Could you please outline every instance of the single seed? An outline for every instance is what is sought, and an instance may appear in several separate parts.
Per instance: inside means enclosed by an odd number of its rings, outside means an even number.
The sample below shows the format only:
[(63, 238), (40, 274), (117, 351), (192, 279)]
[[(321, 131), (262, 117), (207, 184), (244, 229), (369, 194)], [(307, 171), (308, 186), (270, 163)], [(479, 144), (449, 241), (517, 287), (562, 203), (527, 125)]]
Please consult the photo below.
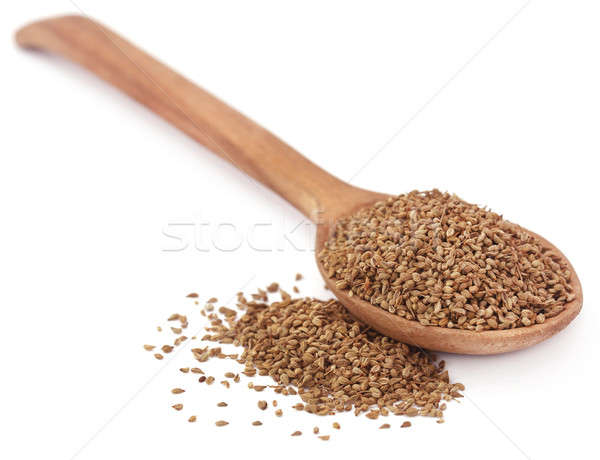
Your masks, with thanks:
[(188, 422), (193, 423), (194, 421), (195, 423), (197, 419), (195, 415), (193, 415), (189, 417)]
[(221, 427), (225, 426), (229, 424), (229, 422), (222, 420), (218, 420), (220, 421), (215, 422), (215, 424), (217, 427)]
[(297, 273), (295, 277), (295, 280), (298, 281), (299, 281), (303, 279), (303, 275), (299, 273)]
[(313, 429), (313, 433), (316, 434), (320, 433), (319, 432), (319, 429), (316, 425)]
[(268, 405), (266, 401), (262, 400), (260, 400), (259, 402), (258, 400), (258, 405), (259, 409), (264, 410), (266, 409)]
[(275, 415), (278, 417), (280, 417), (284, 414), (283, 413), (282, 409), (278, 409), (275, 411)]
[(168, 354), (169, 352), (170, 354), (173, 349), (173, 346), (169, 345), (163, 345), (161, 348), (161, 349), (163, 352)]
[(198, 294), (196, 293), (191, 293), (189, 294), (185, 297), (192, 298), (197, 298), (198, 296)]
[(254, 426), (261, 426), (262, 424), (262, 422), (257, 420), (255, 421), (253, 421), (252, 424)]
[(171, 406), (173, 408), (178, 411), (182, 410), (183, 408), (183, 404), (175, 404)]
[(178, 369), (180, 370), (180, 372), (184, 373), (188, 373), (190, 369), (189, 367), (184, 367), (186, 368), (182, 368)]
[(229, 405), (225, 402), (220, 402), (216, 404), (218, 405), (216, 406), (221, 407), (226, 407)]
[(163, 359), (163, 355), (158, 353), (154, 354), (154, 356), (157, 360), (161, 360)]
[(406, 428), (411, 426), (411, 422), (410, 421), (406, 421), (402, 423), (401, 428)]
[(290, 435), (293, 436), (298, 436), (302, 435), (302, 432), (300, 431), (295, 431)]
[(206, 378), (206, 383), (207, 385), (211, 385), (215, 380), (215, 378), (211, 376), (210, 376)]
[(193, 373), (200, 374), (204, 374), (204, 373), (200, 368), (194, 367), (195, 368), (191, 368), (191, 372)]
[(386, 423), (382, 424), (379, 428), (380, 429), (388, 429), (390, 428), (390, 424)]
[(216, 297), (212, 297), (206, 302), (210, 303), (214, 303), (218, 302), (218, 299)]
[(144, 345), (144, 349), (147, 351), (150, 351), (154, 349), (156, 347), (153, 345)]
[(322, 435), (317, 437), (320, 437), (318, 438), (324, 441), (328, 441), (330, 438), (330, 436), (328, 435)]
[(277, 400), (273, 400), (272, 402), (272, 406), (275, 407), (279, 406), (278, 405), (278, 404)]
[(180, 388), (174, 388), (170, 391), (174, 394), (180, 394), (185, 392), (185, 390)]
[(338, 431), (341, 427), (339, 423), (338, 422), (334, 422), (332, 426), (333, 426), (334, 429), (338, 429)]

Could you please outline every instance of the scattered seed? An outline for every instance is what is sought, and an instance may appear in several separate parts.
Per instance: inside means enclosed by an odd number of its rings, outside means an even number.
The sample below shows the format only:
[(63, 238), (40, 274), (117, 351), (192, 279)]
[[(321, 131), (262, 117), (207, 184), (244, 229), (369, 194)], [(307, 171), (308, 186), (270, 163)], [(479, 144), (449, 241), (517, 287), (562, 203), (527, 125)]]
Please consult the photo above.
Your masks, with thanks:
[(227, 372), (223, 375), (227, 378), (234, 378), (235, 376), (235, 374), (231, 372)]
[(320, 433), (319, 432), (319, 429), (316, 425), (313, 429), (313, 433), (316, 434)]
[(185, 392), (185, 390), (180, 388), (174, 388), (170, 391), (174, 394), (180, 394)]
[(191, 368), (191, 372), (193, 373), (200, 374), (204, 374), (204, 373), (200, 368), (194, 367), (195, 368)]
[(277, 292), (279, 290), (279, 286), (278, 283), (274, 282), (267, 287), (267, 291), (271, 293)]
[(402, 423), (401, 428), (406, 428), (411, 426), (411, 422), (410, 421), (406, 421)]
[(322, 435), (317, 437), (320, 437), (318, 438), (324, 441), (328, 441), (330, 438), (330, 436), (328, 435)]
[(194, 421), (195, 423), (197, 419), (195, 415), (193, 415), (189, 417), (188, 422), (193, 423)]
[(154, 356), (157, 360), (161, 360), (163, 359), (163, 355), (158, 353), (154, 354)]
[(144, 349), (147, 351), (150, 351), (154, 349), (156, 347), (153, 345), (144, 345)]
[(268, 405), (266, 401), (262, 400), (260, 400), (259, 402), (258, 400), (258, 405), (259, 409), (264, 410), (266, 409)]
[(196, 293), (191, 293), (186, 296), (189, 298), (197, 298), (198, 296), (198, 294)]
[(303, 279), (303, 275), (299, 273), (297, 273), (295, 277), (295, 280), (298, 281), (299, 281)]
[(216, 404), (218, 405), (216, 406), (221, 407), (226, 407), (229, 405), (225, 402), (220, 402)]
[(302, 435), (302, 432), (300, 431), (296, 431), (292, 433), (291, 436), (298, 436)]
[(225, 426), (229, 424), (229, 422), (221, 420), (218, 421), (214, 423), (217, 427), (221, 427)]
[(183, 404), (175, 404), (171, 406), (173, 408), (178, 411), (182, 410), (183, 408)]
[(215, 380), (215, 378), (211, 376), (210, 376), (206, 378), (206, 383), (207, 385), (211, 385)]
[(382, 424), (379, 428), (380, 429), (388, 429), (390, 428), (390, 424), (386, 423)]
[(333, 426), (334, 429), (338, 429), (338, 431), (341, 427), (339, 423), (338, 422), (334, 422), (332, 426)]
[(169, 345), (163, 345), (161, 348), (162, 351), (167, 354), (172, 352), (173, 348), (173, 346)]
[(284, 414), (283, 413), (282, 409), (278, 409), (275, 411), (275, 415), (278, 417), (280, 417)]
[(184, 367), (186, 368), (182, 368), (178, 369), (180, 370), (180, 372), (184, 373), (188, 373), (190, 369), (189, 367)]
[(257, 420), (255, 421), (253, 421), (252, 424), (254, 426), (261, 426), (262, 424), (262, 422)]
[(214, 303), (218, 302), (218, 299), (216, 297), (212, 297), (206, 302), (210, 303)]
[(278, 405), (278, 404), (277, 400), (273, 400), (272, 402), (272, 406), (275, 407), (279, 406)]

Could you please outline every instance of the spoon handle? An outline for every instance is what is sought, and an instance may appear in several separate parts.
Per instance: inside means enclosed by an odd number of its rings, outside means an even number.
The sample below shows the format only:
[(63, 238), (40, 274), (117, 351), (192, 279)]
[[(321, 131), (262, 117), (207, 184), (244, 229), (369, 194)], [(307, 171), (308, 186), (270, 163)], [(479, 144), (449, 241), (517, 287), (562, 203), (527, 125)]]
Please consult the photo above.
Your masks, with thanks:
[(53, 52), (80, 64), (143, 104), (209, 149), (273, 190), (313, 221), (317, 222), (320, 213), (326, 213), (339, 206), (340, 197), (355, 197), (364, 192), (334, 177), (307, 159), (281, 140), (257, 124), (105, 27), (83, 16), (66, 16), (43, 20), (27, 25), (17, 32), (16, 39), (19, 46)]

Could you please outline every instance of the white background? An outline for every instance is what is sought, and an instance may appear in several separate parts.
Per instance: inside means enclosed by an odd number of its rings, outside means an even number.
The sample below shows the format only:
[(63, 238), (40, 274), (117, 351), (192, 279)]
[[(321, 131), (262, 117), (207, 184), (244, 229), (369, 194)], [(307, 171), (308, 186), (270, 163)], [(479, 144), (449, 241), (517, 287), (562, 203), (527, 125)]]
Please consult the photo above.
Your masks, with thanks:
[[(364, 458), (368, 456), (403, 458), (597, 458), (599, 325), (598, 174), (600, 91), (598, 4), (592, 1), (424, 1), (420, 2), (142, 1), (39, 0), (6, 3), (1, 14), (2, 97), (0, 149), (0, 347), (2, 355), (0, 386), (0, 456), (4, 459), (209, 458)], [(326, 170), (361, 187), (392, 193), (437, 187), (503, 213), (505, 217), (544, 235), (564, 251), (578, 271), (585, 293), (584, 311), (563, 333), (529, 350), (494, 357), (445, 356), (452, 379), (467, 385), (463, 402), (450, 404), (443, 426), (430, 419), (413, 419), (413, 428), (400, 430), (401, 418), (373, 421), (349, 415), (336, 416), (343, 430), (332, 432), (331, 421), (291, 410), (297, 400), (278, 398), (285, 417), (257, 411), (256, 400), (273, 395), (249, 392), (243, 383), (227, 391), (218, 383), (208, 388), (176, 370), (190, 361), (188, 349), (159, 363), (141, 349), (143, 343), (165, 344), (173, 335), (155, 330), (173, 312), (188, 313), (193, 331), (203, 327), (197, 309), (184, 295), (192, 291), (226, 301), (243, 287), (247, 292), (276, 280), (291, 289), (296, 271), (306, 275), (300, 286), (304, 295), (326, 296), (310, 248), (310, 229), (289, 205), (106, 84), (67, 61), (17, 49), (11, 35), (23, 23), (49, 15), (79, 12), (75, 4), (279, 135)], [(217, 362), (203, 367), (218, 378), (233, 365)], [(315, 424), (333, 438), (326, 444), (309, 433)], [(189, 389), (181, 398), (169, 394), (173, 385)], [(179, 399), (186, 405), (180, 414), (168, 407)], [(215, 428), (217, 418), (231, 421), (227, 428)], [(258, 417), (266, 424), (257, 430), (249, 424)], [(219, 399), (231, 403), (225, 410), (214, 406)], [(306, 433), (298, 439), (288, 436), (296, 428)], [(393, 424), (389, 431), (376, 429), (383, 421)], [(185, 422), (192, 413), (199, 417), (195, 425)], [(194, 246), (193, 229), (201, 236)]]

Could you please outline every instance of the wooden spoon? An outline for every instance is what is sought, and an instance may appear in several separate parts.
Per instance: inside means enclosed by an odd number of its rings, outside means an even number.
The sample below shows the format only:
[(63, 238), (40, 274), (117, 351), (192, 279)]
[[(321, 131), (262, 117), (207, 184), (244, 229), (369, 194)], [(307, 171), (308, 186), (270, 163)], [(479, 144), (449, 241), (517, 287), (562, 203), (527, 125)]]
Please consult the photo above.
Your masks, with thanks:
[[(44, 20), (28, 25), (17, 32), (16, 41), (23, 47), (51, 51), (77, 62), (137, 100), (202, 144), (267, 186), (294, 206), (317, 225), (316, 252), (320, 251), (338, 219), (388, 197), (388, 195), (360, 189), (344, 182), (324, 171), (273, 135), (255, 123), (100, 24), (81, 16), (68, 16)], [(543, 324), (507, 330), (478, 332), (421, 325), (385, 311), (336, 288), (334, 280), (329, 279), (318, 260), (319, 270), (333, 293), (353, 315), (382, 333), (398, 340), (432, 350), (470, 354), (493, 354), (521, 349), (538, 343), (566, 327), (579, 312), (582, 306), (582, 292), (579, 280), (572, 266), (550, 242), (530, 232), (566, 260), (573, 277), (571, 282), (576, 298), (565, 306), (565, 310), (555, 317), (547, 319)]]

